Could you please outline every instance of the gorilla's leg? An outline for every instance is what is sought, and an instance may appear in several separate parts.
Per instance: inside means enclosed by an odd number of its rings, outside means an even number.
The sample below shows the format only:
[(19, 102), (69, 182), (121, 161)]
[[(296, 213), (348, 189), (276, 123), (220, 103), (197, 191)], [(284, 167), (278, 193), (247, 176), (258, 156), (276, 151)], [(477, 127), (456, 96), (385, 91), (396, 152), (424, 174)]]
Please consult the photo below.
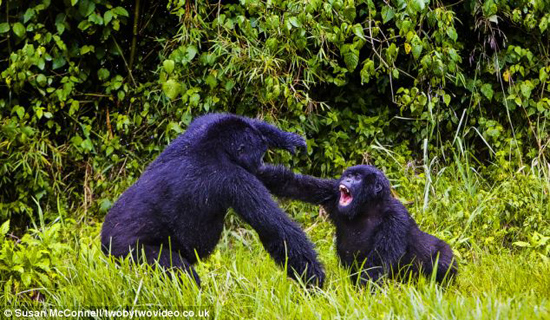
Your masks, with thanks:
[(437, 269), (436, 280), (441, 284), (444, 280), (448, 280), (456, 276), (458, 267), (457, 262), (454, 258), (453, 252), (449, 245), (442, 241), (438, 239), (438, 247), (439, 251), (432, 259), (434, 262), (437, 261)]
[(188, 261), (184, 258), (176, 251), (170, 251), (168, 247), (164, 248), (164, 247), (149, 245), (142, 245), (141, 248), (142, 252), (139, 252), (137, 255), (144, 254), (147, 262), (152, 265), (156, 261), (159, 265), (168, 270), (173, 269), (179, 269), (186, 272), (196, 283), (200, 288), (200, 279), (198, 275), (194, 269)]

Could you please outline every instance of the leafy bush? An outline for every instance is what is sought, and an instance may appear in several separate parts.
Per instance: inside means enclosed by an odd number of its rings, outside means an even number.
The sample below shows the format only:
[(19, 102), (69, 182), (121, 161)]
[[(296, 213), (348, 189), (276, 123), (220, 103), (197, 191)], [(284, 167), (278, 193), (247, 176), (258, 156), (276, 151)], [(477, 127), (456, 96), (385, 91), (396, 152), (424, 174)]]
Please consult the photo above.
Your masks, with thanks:
[[(546, 124), (550, 110), (548, 92), (549, 54), (547, 50), (550, 4), (538, 1), (470, 0), (459, 2), (419, 0), (398, 0), (386, 2), (367, 0), (298, 1), (294, 0), (219, 2), (172, 0), (165, 2), (91, 0), (27, 1), (1, 1), (0, 18), (0, 123), (0, 218), (11, 218), (14, 229), (23, 228), (42, 206), (49, 221), (55, 208), (64, 208), (63, 212), (82, 212), (82, 218), (104, 213), (120, 193), (131, 184), (148, 162), (198, 114), (223, 110), (251, 116), (259, 115), (285, 129), (308, 135), (308, 155), (270, 154), (271, 159), (293, 165), (308, 173), (333, 176), (349, 165), (368, 161), (390, 170), (420, 161), (428, 154), (448, 164), (459, 140), (481, 168), (495, 162), (502, 171), (511, 172), (532, 160), (546, 164), (549, 131)], [(487, 176), (499, 182), (497, 173)]]
[(8, 236), (9, 227), (9, 220), (2, 224), (0, 228), (0, 269), (2, 289), (3, 293), (17, 292), (27, 288), (44, 286), (51, 287), (58, 275), (54, 271), (54, 266), (62, 265), (64, 255), (68, 253), (69, 247), (61, 241), (62, 237), (61, 224), (59, 223), (54, 224), (42, 232), (36, 230), (32, 230), (16, 241)]

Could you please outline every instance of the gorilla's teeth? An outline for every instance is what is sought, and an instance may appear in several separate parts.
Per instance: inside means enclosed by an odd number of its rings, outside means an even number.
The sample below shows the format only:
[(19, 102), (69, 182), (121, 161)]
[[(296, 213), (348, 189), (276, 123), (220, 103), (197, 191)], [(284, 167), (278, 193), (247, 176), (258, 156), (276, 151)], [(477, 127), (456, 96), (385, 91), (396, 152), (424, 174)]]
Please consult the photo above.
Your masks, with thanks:
[(349, 189), (345, 186), (344, 185), (340, 185), (339, 188), (339, 190), (345, 192), (347, 194), (351, 193), (350, 192)]

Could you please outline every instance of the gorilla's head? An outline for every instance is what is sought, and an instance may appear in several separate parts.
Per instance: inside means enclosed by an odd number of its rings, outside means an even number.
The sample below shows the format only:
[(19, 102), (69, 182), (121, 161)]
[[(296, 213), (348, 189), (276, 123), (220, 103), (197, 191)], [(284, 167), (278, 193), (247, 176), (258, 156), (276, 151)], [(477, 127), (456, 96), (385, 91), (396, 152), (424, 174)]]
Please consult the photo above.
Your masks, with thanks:
[(339, 212), (351, 219), (355, 217), (364, 206), (390, 196), (390, 184), (388, 180), (382, 172), (373, 166), (367, 165), (359, 165), (348, 168), (343, 174), (339, 181), (339, 188), (340, 194), (338, 206)]
[(262, 164), (264, 155), (268, 148), (279, 148), (294, 152), (295, 147), (305, 147), (305, 140), (299, 135), (281, 130), (264, 122), (243, 117), (225, 114), (221, 116), (211, 118), (214, 125), (210, 127), (209, 132), (206, 134), (205, 141), (211, 142), (215, 141), (215, 143), (208, 143), (211, 152), (224, 152), (232, 162), (254, 174)]
[(238, 165), (250, 172), (255, 173), (262, 164), (264, 155), (268, 148), (268, 144), (265, 137), (255, 128), (252, 126), (247, 126), (234, 135), (229, 143), (227, 144), (226, 149), (231, 159)]

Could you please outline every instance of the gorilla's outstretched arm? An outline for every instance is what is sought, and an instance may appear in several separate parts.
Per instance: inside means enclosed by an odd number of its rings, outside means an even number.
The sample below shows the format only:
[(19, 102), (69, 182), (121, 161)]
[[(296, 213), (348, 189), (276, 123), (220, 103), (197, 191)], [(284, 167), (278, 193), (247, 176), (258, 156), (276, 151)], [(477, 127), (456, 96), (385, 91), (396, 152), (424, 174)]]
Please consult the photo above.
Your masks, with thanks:
[(256, 175), (261, 182), (265, 185), (268, 190), (276, 196), (293, 199), (315, 204), (325, 205), (336, 201), (338, 196), (338, 181), (331, 179), (322, 179), (311, 176), (296, 174), (284, 166), (265, 165), (261, 167)]
[(257, 232), (264, 247), (278, 264), (283, 265), (287, 262), (289, 276), (296, 279), (301, 275), (305, 275), (304, 280), (322, 286), (325, 276), (321, 265), (318, 261), (313, 246), (299, 226), (290, 219), (277, 205), (271, 198), (268, 189), (250, 173), (238, 172), (233, 183), (229, 183), (233, 199), (232, 208)]
[(256, 129), (260, 131), (263, 136), (267, 141), (268, 145), (273, 148), (285, 149), (289, 151), (294, 154), (295, 152), (295, 147), (300, 147), (305, 149), (307, 146), (305, 141), (303, 137), (297, 134), (289, 132), (284, 131), (266, 122), (252, 119), (248, 119), (249, 121)]
[[(266, 122), (259, 120), (235, 115), (231, 115), (231, 117), (238, 118), (246, 122), (259, 131), (267, 143), (269, 147), (287, 150), (294, 154), (295, 152), (295, 148), (306, 148), (306, 143), (303, 137), (298, 134), (284, 131)], [(229, 114), (223, 113), (212, 113), (214, 114), (209, 114), (199, 117), (192, 122), (186, 132), (188, 134), (196, 134), (202, 130), (209, 128), (215, 123), (225, 119), (229, 116)]]

